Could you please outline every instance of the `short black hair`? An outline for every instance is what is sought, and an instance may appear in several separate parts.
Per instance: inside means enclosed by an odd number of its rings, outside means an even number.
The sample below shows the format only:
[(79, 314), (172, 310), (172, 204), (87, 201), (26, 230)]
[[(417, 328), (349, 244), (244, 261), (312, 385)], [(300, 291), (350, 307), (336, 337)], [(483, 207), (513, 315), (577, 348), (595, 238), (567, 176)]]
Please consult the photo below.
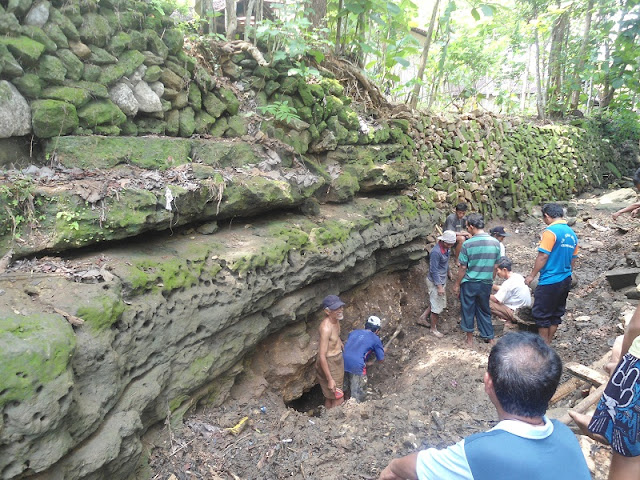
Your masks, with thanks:
[(636, 186), (640, 185), (640, 168), (638, 168), (634, 174), (633, 179), (634, 183)]
[(375, 332), (379, 330), (380, 328), (380, 326), (374, 325), (371, 323), (367, 321), (365, 324), (365, 329), (367, 329), (373, 332)]
[(458, 203), (455, 208), (457, 211), (461, 211), (466, 212), (468, 208), (467, 204), (463, 202), (459, 203)]
[(498, 259), (497, 266), (497, 268), (503, 269), (507, 269), (509, 271), (513, 270), (512, 269), (512, 262), (508, 257), (504, 256), (503, 256)]
[(564, 215), (564, 211), (562, 206), (556, 203), (546, 203), (542, 208), (542, 214), (545, 214), (552, 218), (562, 218)]
[(474, 227), (479, 229), (483, 229), (485, 225), (483, 216), (478, 213), (474, 213), (469, 215), (466, 218), (468, 224)]
[(562, 361), (558, 355), (539, 335), (527, 332), (507, 333), (500, 338), (491, 351), (488, 362), (488, 373), (492, 380), (495, 393), (498, 401), (505, 412), (511, 414), (530, 418), (544, 415), (559, 383), (562, 371)]

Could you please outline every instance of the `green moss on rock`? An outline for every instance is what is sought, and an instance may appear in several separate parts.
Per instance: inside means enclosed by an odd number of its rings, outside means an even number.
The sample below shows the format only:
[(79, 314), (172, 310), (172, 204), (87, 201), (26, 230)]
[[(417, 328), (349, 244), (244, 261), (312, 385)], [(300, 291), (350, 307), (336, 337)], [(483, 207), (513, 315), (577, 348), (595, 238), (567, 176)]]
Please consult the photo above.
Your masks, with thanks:
[(45, 151), (52, 154), (55, 149), (60, 163), (70, 168), (74, 167), (95, 169), (102, 168), (110, 168), (121, 163), (131, 163), (144, 168), (165, 170), (170, 167), (186, 163), (191, 152), (191, 142), (187, 139), (172, 139), (127, 137), (115, 138), (85, 137), (67, 136), (45, 143)]
[(119, 125), (126, 121), (126, 116), (114, 103), (109, 100), (102, 100), (89, 103), (78, 111), (78, 115), (83, 126), (90, 127), (94, 127), (98, 125)]
[(82, 318), (94, 331), (100, 331), (110, 327), (120, 319), (125, 309), (125, 305), (122, 300), (106, 296), (96, 298), (92, 298), (90, 305), (80, 306), (76, 312), (76, 316)]
[(14, 85), (22, 95), (28, 98), (34, 99), (39, 98), (41, 92), (42, 86), (40, 78), (36, 74), (28, 73), (20, 77), (12, 80), (12, 82)]
[(13, 55), (22, 62), (24, 62), (28, 65), (35, 65), (38, 61), (45, 50), (45, 45), (26, 36), (20, 36), (18, 37), (0, 37), (0, 45), (5, 45)]
[(54, 56), (48, 55), (43, 55), (39, 63), (38, 74), (43, 81), (54, 84), (62, 84), (66, 76), (67, 70), (66, 68), (60, 59)]
[(69, 103), (57, 100), (37, 100), (31, 103), (32, 123), (35, 136), (45, 139), (65, 135), (74, 131), (79, 126), (79, 120), (75, 106)]
[(72, 104), (77, 107), (80, 107), (87, 103), (91, 98), (90, 92), (79, 88), (60, 86), (45, 88), (41, 93), (41, 97), (44, 98), (59, 100)]
[(0, 408), (10, 402), (21, 402), (34, 396), (43, 386), (62, 375), (70, 368), (70, 363), (75, 347), (75, 336), (69, 323), (60, 316), (44, 314), (25, 316), (6, 313), (0, 314), (0, 386)]

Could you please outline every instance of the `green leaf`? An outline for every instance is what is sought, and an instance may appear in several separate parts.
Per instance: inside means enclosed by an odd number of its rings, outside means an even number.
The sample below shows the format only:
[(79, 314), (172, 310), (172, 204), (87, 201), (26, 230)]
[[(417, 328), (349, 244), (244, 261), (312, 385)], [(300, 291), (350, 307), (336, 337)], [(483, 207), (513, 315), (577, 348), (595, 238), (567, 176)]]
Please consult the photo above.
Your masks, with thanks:
[(317, 63), (321, 63), (324, 60), (325, 56), (320, 50), (315, 49), (311, 49), (308, 53), (313, 56)]
[(398, 15), (402, 13), (402, 11), (399, 6), (391, 2), (387, 2), (387, 10), (390, 15), (394, 16)]
[(479, 21), (480, 19), (480, 15), (476, 8), (475, 7), (471, 9), (471, 14), (476, 21)]
[(616, 78), (611, 81), (611, 85), (614, 89), (618, 89), (622, 87), (624, 84), (624, 79), (622, 78)]
[(348, 3), (345, 5), (345, 9), (354, 14), (359, 15), (359, 14), (364, 12), (365, 11), (363, 7), (359, 4), (355, 3)]
[(407, 60), (401, 57), (396, 56), (392, 58), (396, 61), (396, 62), (404, 67), (406, 67), (410, 66), (410, 62)]
[(479, 6), (484, 16), (488, 17), (492, 17), (495, 14), (496, 10), (494, 6), (485, 4), (483, 4)]

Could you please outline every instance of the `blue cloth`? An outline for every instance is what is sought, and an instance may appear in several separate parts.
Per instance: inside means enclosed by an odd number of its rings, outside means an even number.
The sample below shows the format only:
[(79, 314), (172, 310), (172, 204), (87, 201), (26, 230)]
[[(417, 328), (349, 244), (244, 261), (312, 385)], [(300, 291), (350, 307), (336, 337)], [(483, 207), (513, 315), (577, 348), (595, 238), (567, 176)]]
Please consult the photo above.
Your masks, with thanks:
[(447, 249), (444, 254), (441, 252), (441, 248), (438, 242), (432, 249), (429, 256), (429, 269), (428, 278), (436, 285), (445, 285), (446, 283), (449, 265), (450, 249)]
[(466, 332), (474, 333), (474, 317), (477, 322), (478, 329), (482, 338), (487, 339), (494, 339), (494, 332), (491, 318), (490, 301), (490, 297), (492, 289), (492, 285), (481, 282), (469, 281), (461, 284), (460, 289), (461, 319), (461, 329)]
[(365, 364), (366, 358), (370, 352), (374, 352), (378, 361), (384, 360), (384, 351), (382, 343), (379, 337), (373, 331), (366, 329), (355, 330), (350, 333), (344, 346), (343, 356), (344, 358), (344, 368), (346, 372), (358, 375), (362, 375), (366, 373)]
[(538, 247), (538, 251), (548, 254), (549, 256), (545, 265), (540, 271), (540, 273), (538, 285), (545, 285), (554, 284), (560, 282), (572, 274), (571, 262), (575, 256), (576, 248), (578, 244), (578, 238), (572, 229), (563, 221), (556, 221), (547, 227), (546, 232), (551, 232), (555, 237), (555, 242), (550, 250), (542, 245)]
[(545, 426), (534, 426), (514, 420), (503, 420), (489, 431), (472, 435), (450, 447), (440, 450), (432, 448), (419, 452), (416, 467), (418, 480), (512, 480), (516, 479), (537, 480), (590, 480), (591, 476), (576, 437), (569, 428), (557, 421), (544, 417)]
[(640, 359), (628, 353), (621, 360), (606, 387), (588, 427), (591, 432), (604, 436), (611, 446), (612, 450), (625, 457), (635, 457), (640, 456)]

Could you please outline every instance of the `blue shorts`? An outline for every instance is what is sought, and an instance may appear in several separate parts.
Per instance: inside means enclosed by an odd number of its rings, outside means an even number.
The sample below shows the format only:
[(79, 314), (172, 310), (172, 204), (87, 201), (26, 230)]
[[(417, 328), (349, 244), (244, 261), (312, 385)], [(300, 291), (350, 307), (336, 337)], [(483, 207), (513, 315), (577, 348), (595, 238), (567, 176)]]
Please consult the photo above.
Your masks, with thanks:
[(566, 310), (566, 303), (572, 280), (571, 275), (563, 280), (554, 284), (542, 285), (538, 285), (534, 292), (534, 303), (532, 309), (532, 315), (538, 328), (547, 328), (553, 325), (559, 325)]
[(606, 438), (615, 452), (626, 457), (633, 457), (640, 456), (640, 360), (630, 354), (626, 354), (616, 368), (608, 383), (600, 400), (596, 410), (588, 427), (589, 431), (601, 435)]

